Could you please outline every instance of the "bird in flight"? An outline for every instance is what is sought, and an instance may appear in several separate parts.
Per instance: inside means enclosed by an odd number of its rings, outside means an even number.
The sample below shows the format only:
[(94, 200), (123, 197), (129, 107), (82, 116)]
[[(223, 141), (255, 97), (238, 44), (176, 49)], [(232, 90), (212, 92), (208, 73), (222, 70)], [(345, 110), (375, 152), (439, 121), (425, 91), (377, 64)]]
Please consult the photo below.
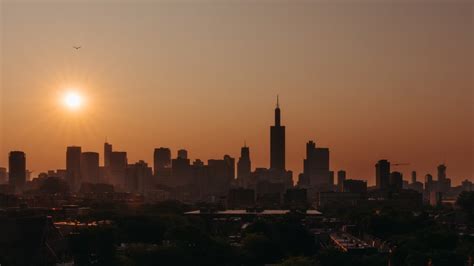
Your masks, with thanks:
[(77, 50), (81, 48), (81, 46), (73, 46), (73, 48)]

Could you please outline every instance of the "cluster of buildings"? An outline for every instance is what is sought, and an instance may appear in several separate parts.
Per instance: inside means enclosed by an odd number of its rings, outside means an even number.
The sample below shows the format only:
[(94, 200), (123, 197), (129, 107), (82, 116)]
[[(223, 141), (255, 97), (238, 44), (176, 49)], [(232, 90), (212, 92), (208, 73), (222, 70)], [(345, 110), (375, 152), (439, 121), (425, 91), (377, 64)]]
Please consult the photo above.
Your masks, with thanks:
[(20, 193), (36, 187), (47, 178), (54, 177), (67, 183), (70, 193), (89, 193), (94, 184), (107, 184), (113, 186), (113, 191), (122, 193), (126, 192), (143, 195), (146, 200), (157, 201), (173, 199), (188, 202), (223, 202), (228, 208), (245, 208), (255, 206), (263, 206), (267, 208), (277, 208), (283, 206), (318, 206), (368, 204), (381, 201), (402, 204), (409, 202), (424, 202), (438, 203), (444, 195), (453, 195), (463, 190), (473, 190), (472, 182), (466, 180), (461, 187), (451, 188), (451, 180), (447, 177), (445, 164), (438, 166), (437, 181), (428, 173), (424, 183), (418, 181), (416, 172), (412, 172), (411, 182), (404, 181), (402, 173), (392, 170), (389, 160), (379, 160), (375, 166), (376, 187), (368, 187), (365, 181), (347, 178), (346, 172), (342, 169), (335, 174), (330, 168), (330, 152), (328, 148), (318, 147), (315, 142), (309, 141), (306, 145), (306, 157), (303, 162), (304, 170), (298, 177), (297, 183), (293, 185), (293, 173), (285, 168), (285, 127), (281, 122), (281, 111), (277, 100), (273, 124), (270, 128), (270, 168), (256, 168), (252, 171), (250, 148), (244, 145), (238, 159), (225, 155), (220, 159), (210, 159), (206, 163), (198, 159), (191, 161), (188, 156), (188, 150), (179, 149), (174, 159), (170, 148), (162, 147), (154, 149), (153, 168), (144, 161), (129, 163), (126, 152), (114, 150), (112, 144), (104, 143), (104, 162), (101, 166), (98, 152), (83, 151), (79, 146), (66, 147), (66, 168), (41, 174), (31, 181), (27, 181), (26, 154), (20, 151), (12, 151), (9, 155), (9, 171), (0, 167), (0, 183), (9, 183), (1, 187), (0, 192)]

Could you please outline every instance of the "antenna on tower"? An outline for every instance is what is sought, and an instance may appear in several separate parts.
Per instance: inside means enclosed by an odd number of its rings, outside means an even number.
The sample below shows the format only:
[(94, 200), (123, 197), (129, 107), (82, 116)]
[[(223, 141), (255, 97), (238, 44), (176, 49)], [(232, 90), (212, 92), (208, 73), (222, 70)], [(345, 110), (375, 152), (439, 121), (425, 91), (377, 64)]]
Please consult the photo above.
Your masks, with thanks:
[(279, 96), (277, 93), (277, 103), (276, 107), (279, 108)]

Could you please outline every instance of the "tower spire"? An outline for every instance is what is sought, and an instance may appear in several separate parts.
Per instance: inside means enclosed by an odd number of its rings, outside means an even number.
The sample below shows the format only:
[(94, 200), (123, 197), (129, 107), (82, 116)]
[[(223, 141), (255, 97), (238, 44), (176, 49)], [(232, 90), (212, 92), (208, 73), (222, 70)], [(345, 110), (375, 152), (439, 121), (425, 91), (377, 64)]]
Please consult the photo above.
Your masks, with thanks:
[(280, 122), (281, 118), (279, 105), (279, 97), (277, 94), (277, 104), (275, 110), (275, 126), (280, 126)]

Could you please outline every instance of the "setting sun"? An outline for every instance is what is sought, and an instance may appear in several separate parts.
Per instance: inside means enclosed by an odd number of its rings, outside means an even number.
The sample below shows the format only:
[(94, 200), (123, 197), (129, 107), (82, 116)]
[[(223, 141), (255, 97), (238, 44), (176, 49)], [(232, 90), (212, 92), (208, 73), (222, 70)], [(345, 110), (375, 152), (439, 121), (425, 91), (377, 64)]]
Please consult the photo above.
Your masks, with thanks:
[(66, 93), (63, 98), (63, 103), (68, 109), (75, 110), (79, 109), (83, 104), (83, 97), (78, 93), (74, 91), (70, 91)]

